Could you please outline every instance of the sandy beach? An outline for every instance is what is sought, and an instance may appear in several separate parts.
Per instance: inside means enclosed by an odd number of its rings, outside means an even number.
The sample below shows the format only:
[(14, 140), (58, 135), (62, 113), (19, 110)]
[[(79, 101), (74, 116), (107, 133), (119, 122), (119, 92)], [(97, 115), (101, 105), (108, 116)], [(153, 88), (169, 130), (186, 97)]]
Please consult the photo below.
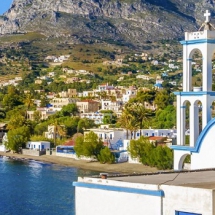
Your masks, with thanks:
[(148, 172), (149, 173), (156, 172), (159, 171), (155, 168), (150, 167), (139, 164), (122, 163), (116, 164), (101, 164), (98, 162), (92, 162), (81, 160), (77, 160), (70, 158), (66, 158), (53, 155), (32, 156), (28, 155), (18, 154), (7, 152), (9, 153), (0, 152), (0, 156), (5, 156), (18, 159), (23, 159), (36, 160), (38, 161), (61, 165), (61, 166), (76, 167), (83, 169), (96, 171), (103, 172), (121, 174), (119, 173), (125, 174), (140, 173), (144, 173)]

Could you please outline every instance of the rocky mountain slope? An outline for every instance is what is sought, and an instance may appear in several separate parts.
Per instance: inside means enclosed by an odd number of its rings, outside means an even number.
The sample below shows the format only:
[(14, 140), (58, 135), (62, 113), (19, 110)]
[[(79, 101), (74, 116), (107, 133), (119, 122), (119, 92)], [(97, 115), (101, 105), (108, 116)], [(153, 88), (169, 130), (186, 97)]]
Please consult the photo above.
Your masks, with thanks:
[(86, 42), (104, 41), (124, 44), (129, 45), (140, 46), (148, 41), (152, 41), (164, 39), (181, 38), (184, 36), (184, 32), (197, 29), (204, 20), (203, 14), (207, 8), (215, 15), (214, 0), (14, 0), (12, 6), (4, 15), (0, 17), (0, 34), (22, 33), (32, 31), (40, 32), (50, 37), (65, 37), (78, 39), (79, 41)]

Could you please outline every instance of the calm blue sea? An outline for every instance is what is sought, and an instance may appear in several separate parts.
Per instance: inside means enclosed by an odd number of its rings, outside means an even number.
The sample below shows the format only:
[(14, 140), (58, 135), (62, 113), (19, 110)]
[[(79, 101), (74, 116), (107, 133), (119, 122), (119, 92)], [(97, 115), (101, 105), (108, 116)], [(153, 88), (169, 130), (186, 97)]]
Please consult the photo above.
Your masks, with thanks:
[(66, 167), (33, 161), (18, 161), (9, 159), (4, 157), (0, 157), (0, 215), (75, 215), (74, 202), (74, 188), (72, 185), (73, 181), (76, 181), (78, 176), (96, 175), (96, 172), (86, 171), (75, 168)]

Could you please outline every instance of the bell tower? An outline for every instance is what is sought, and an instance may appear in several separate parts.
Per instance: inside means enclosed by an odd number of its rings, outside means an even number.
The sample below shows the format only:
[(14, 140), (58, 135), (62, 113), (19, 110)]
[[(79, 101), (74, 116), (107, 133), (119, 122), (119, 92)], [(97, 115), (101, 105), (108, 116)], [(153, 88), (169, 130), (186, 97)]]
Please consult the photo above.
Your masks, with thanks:
[[(192, 154), (192, 149), (196, 148), (196, 143), (199, 136), (206, 126), (211, 119), (211, 109), (212, 103), (215, 99), (215, 92), (212, 91), (212, 59), (215, 49), (215, 29), (210, 22), (210, 15), (208, 9), (204, 15), (206, 17), (205, 21), (197, 32), (185, 32), (185, 40), (181, 41), (181, 43), (183, 46), (183, 92), (174, 92), (177, 97), (177, 145), (172, 147), (174, 150), (174, 169), (178, 170), (182, 168), (182, 157), (188, 154)], [(202, 87), (196, 87), (192, 86), (192, 64), (193, 56), (195, 51), (199, 51), (202, 55)], [(189, 146), (185, 144), (186, 118), (186, 114), (185, 112), (187, 103), (189, 103), (189, 127), (190, 131), (189, 140)], [(202, 119), (202, 129), (199, 129), (199, 115)], [(202, 110), (201, 117), (199, 113), (199, 108), (203, 109)], [(199, 104), (200, 104), (201, 102), (201, 108)]]

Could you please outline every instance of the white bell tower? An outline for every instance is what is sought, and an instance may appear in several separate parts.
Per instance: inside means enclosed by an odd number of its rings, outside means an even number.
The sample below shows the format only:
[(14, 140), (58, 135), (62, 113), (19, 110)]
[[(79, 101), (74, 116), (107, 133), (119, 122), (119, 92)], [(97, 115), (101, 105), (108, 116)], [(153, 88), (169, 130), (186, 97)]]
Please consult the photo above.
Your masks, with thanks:
[[(193, 150), (197, 147), (196, 143), (199, 136), (201, 132), (199, 131), (202, 130), (203, 131), (206, 126), (211, 119), (211, 109), (212, 103), (215, 99), (215, 92), (212, 91), (212, 58), (215, 51), (215, 29), (210, 22), (210, 14), (208, 9), (205, 14), (206, 19), (205, 21), (197, 32), (185, 32), (185, 40), (180, 42), (183, 46), (183, 92), (174, 92), (177, 97), (177, 145), (172, 147), (174, 150), (174, 169), (178, 170), (182, 168), (183, 159), (189, 154), (192, 154)], [(202, 87), (196, 87), (192, 86), (192, 67), (193, 53), (198, 50), (202, 55)], [(185, 135), (186, 125), (185, 112), (187, 101), (190, 105), (189, 115), (190, 129), (190, 135), (189, 146), (185, 145)], [(203, 129), (199, 129), (199, 102), (202, 106), (202, 128)], [(192, 167), (192, 160), (191, 162), (191, 169)]]

